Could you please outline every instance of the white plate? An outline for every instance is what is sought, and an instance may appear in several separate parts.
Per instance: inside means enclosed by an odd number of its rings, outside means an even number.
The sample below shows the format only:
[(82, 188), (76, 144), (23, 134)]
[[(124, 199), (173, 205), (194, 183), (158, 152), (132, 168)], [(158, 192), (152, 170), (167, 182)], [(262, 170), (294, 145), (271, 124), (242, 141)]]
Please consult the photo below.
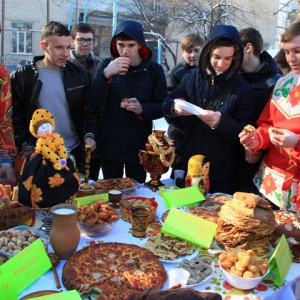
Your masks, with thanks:
[(179, 99), (175, 99), (174, 102), (182, 109), (195, 115), (203, 115), (207, 114), (207, 111), (193, 104), (183, 100)]
[[(195, 257), (199, 254), (199, 250), (197, 247), (194, 252), (192, 254), (188, 255), (184, 255), (177, 258), (173, 260), (165, 260), (158, 257), (158, 259), (162, 262), (170, 263), (174, 263), (178, 264), (184, 260), (182, 259), (189, 259), (189, 260)], [(150, 237), (145, 239), (144, 239), (141, 244), (140, 246), (143, 247), (144, 247), (144, 246)]]
[(184, 287), (190, 288), (188, 287), (193, 287), (204, 283), (210, 280), (214, 273), (214, 269), (215, 271), (213, 260), (211, 264), (212, 272), (212, 273), (203, 280), (200, 282), (193, 284), (188, 284)]

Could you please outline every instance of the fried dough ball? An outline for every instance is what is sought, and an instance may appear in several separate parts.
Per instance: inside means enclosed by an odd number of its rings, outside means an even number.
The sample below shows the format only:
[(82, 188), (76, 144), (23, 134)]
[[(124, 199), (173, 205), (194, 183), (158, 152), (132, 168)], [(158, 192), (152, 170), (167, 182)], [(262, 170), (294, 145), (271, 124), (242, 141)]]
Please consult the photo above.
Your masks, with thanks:
[(83, 222), (85, 222), (86, 218), (87, 215), (83, 214), (78, 214), (78, 218), (77, 216), (78, 221)]
[(223, 252), (221, 252), (218, 258), (219, 258), (220, 262), (227, 260), (227, 253)]
[(241, 250), (243, 251), (236, 252), (232, 251), (228, 252), (224, 252), (219, 255), (219, 260), (222, 267), (232, 274), (243, 277), (248, 278), (255, 278), (260, 277), (265, 275), (269, 267), (267, 259), (261, 259), (256, 256), (254, 251), (250, 250)]
[(226, 269), (232, 267), (233, 265), (233, 263), (227, 259), (225, 261), (224, 259), (221, 263), (222, 267)]
[(97, 223), (98, 219), (97, 213), (93, 212), (89, 212), (91, 213), (87, 214), (86, 218), (85, 223), (91, 225)]
[(237, 260), (238, 262), (238, 257), (236, 253), (232, 251), (230, 252), (228, 252), (227, 255), (227, 259), (232, 262), (235, 263)]
[(100, 212), (96, 215), (98, 215), (98, 218), (104, 221), (106, 221), (109, 217), (110, 216), (106, 213), (104, 212)]
[(254, 273), (253, 273), (250, 271), (246, 271), (243, 273), (243, 277), (246, 278), (254, 278)]

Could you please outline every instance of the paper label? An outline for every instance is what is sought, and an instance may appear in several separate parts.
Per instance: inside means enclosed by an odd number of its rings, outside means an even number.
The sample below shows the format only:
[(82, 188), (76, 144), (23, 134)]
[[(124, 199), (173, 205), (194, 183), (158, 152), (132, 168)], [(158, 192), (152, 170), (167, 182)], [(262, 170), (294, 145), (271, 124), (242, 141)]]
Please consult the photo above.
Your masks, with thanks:
[(0, 275), (0, 300), (6, 300), (10, 299), (11, 300), (17, 300), (18, 298), (17, 290), (16, 285), (16, 279), (11, 272), (6, 274), (4, 274)]
[(280, 286), (283, 285), (284, 281), (289, 270), (292, 262), (292, 255), (287, 241), (285, 235), (282, 235), (272, 255), (269, 260), (270, 273), (265, 277), (273, 279), (275, 284)]
[(174, 236), (203, 247), (209, 249), (214, 237), (215, 232), (217, 228), (217, 224), (206, 220), (202, 218), (183, 211), (175, 208), (171, 208), (162, 228), (161, 232)]
[(193, 187), (189, 187), (181, 189), (171, 191), (163, 193), (163, 197), (167, 208), (176, 207), (181, 206), (192, 205), (201, 201), (204, 201), (205, 199), (204, 195), (202, 194), (196, 186), (191, 186)]
[(50, 269), (52, 266), (51, 262), (45, 250), (43, 243), (40, 238), (39, 238), (20, 252), (10, 259), (7, 262), (0, 266), (0, 274), (2, 275), (11, 273), (15, 277), (17, 293), (19, 294)]

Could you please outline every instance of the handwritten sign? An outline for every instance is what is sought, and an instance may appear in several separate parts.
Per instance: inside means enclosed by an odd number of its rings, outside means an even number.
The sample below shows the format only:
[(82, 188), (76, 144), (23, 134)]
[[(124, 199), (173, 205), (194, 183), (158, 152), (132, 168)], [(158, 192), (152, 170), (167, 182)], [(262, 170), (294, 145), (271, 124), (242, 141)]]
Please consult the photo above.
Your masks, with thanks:
[(17, 293), (20, 293), (51, 268), (52, 266), (50, 259), (48, 257), (41, 239), (38, 239), (35, 241), (9, 260), (4, 264), (0, 266), (0, 275), (12, 273), (11, 274), (15, 277)]
[(13, 300), (17, 300), (18, 298), (18, 296), (16, 286), (16, 279), (11, 272), (6, 274), (4, 274), (0, 275), (0, 300), (6, 300), (8, 299)]
[(269, 275), (266, 276), (266, 278), (271, 278), (273, 279), (275, 284), (280, 286), (283, 285), (284, 281), (289, 270), (292, 262), (292, 257), (290, 249), (287, 241), (285, 236), (283, 235), (282, 235), (272, 255), (269, 260), (269, 266), (270, 270)]
[(209, 248), (211, 244), (214, 237), (215, 232), (217, 228), (217, 224), (206, 220), (202, 218), (180, 210), (175, 208), (171, 208), (162, 228), (160, 231), (169, 235), (174, 236), (203, 247), (205, 248)]
[(87, 205), (91, 204), (95, 201), (101, 199), (105, 200), (106, 202), (108, 199), (108, 193), (104, 193), (100, 195), (99, 194), (93, 195), (82, 197), (77, 198), (73, 199), (76, 201), (77, 206)]
[(55, 293), (47, 295), (31, 298), (30, 298), (31, 300), (35, 299), (42, 300), (81, 300), (80, 294), (75, 290), (70, 290), (72, 291), (68, 291), (59, 293)]
[(205, 198), (203, 195), (196, 186), (191, 186), (193, 187), (189, 187), (177, 190), (166, 192), (163, 195), (164, 200), (167, 208), (182, 206), (192, 205), (198, 202), (205, 200)]

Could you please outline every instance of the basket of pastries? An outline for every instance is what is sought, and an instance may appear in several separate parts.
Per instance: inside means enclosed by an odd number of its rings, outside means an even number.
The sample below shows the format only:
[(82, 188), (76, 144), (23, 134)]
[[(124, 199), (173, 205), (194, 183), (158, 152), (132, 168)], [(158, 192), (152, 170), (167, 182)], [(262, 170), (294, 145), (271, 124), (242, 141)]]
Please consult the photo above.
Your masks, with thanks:
[(78, 213), (77, 218), (79, 230), (90, 237), (102, 236), (110, 232), (115, 226), (119, 219), (119, 215), (116, 210), (107, 204), (103, 199), (99, 199), (88, 205), (84, 205), (78, 206)]
[(138, 187), (138, 182), (137, 182), (131, 178), (127, 177), (126, 178), (122, 178), (114, 179), (116, 178), (106, 179), (99, 179), (94, 183), (90, 184), (95, 187), (95, 193), (98, 194), (106, 193), (110, 190), (121, 190), (123, 194), (123, 195), (128, 196), (135, 195)]
[(136, 206), (140, 206), (150, 208), (149, 221), (149, 223), (153, 222), (155, 218), (158, 205), (154, 198), (150, 198), (137, 196), (135, 197), (131, 197), (123, 198), (120, 202), (119, 201), (121, 218), (125, 221), (131, 223), (131, 208)]
[(25, 206), (21, 206), (18, 202), (18, 187), (14, 187), (12, 190), (10, 185), (4, 185), (0, 184), (0, 200), (0, 215), (0, 230), (6, 229), (23, 224), (34, 216), (34, 211), (29, 208)]

